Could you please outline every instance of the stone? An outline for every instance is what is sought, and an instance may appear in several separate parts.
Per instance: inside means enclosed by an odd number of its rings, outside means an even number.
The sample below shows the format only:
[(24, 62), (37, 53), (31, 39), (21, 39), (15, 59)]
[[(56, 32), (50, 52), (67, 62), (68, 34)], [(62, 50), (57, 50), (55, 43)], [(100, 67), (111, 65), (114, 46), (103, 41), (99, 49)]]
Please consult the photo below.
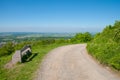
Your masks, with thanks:
[(17, 50), (12, 57), (12, 63), (15, 64), (19, 62), (21, 63), (24, 62), (24, 58), (27, 57), (29, 57), (31, 54), (31, 45), (30, 47), (29, 45), (24, 47), (20, 50)]
[(12, 63), (15, 64), (18, 62), (19, 62), (23, 61), (21, 59), (21, 51), (19, 50), (18, 49), (12, 57)]

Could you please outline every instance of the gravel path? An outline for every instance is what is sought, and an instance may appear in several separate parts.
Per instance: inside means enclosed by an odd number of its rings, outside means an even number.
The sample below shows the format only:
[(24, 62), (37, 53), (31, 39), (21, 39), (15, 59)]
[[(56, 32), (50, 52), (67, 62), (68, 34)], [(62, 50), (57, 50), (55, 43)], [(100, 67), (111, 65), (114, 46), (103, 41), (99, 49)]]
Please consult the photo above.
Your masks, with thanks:
[(57, 48), (53, 50), (47, 55), (43, 61), (41, 66), (40, 67), (40, 68), (37, 73), (37, 78), (36, 76), (35, 80), (120, 80), (120, 77), (119, 77), (108, 70), (109, 69), (104, 68), (98, 64), (89, 56), (86, 50), (86, 44), (76, 44), (74, 45), (70, 45)]

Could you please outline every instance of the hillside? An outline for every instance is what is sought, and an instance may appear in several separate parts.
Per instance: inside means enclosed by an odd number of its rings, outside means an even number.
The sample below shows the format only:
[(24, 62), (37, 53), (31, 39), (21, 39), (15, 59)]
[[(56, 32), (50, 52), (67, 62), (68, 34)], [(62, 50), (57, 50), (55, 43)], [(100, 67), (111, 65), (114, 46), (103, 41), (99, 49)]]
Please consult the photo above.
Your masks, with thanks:
[(115, 25), (111, 25), (107, 26), (106, 27), (102, 32), (95, 35), (94, 39), (90, 42), (88, 44), (87, 48), (90, 54), (94, 56), (94, 57), (100, 61), (100, 63), (107, 65), (117, 70), (120, 70), (120, 21), (117, 21), (113, 24)]

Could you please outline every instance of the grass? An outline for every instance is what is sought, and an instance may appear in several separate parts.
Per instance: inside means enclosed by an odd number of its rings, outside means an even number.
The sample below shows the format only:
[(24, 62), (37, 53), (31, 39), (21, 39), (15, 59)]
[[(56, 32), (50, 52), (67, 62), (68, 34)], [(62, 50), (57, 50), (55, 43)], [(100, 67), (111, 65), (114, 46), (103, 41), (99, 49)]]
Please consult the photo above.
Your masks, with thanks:
[(16, 64), (13, 68), (9, 69), (5, 69), (4, 66), (4, 65), (10, 61), (12, 56), (12, 55), (1, 57), (0, 58), (0, 80), (31, 80), (35, 77), (34, 75), (37, 70), (38, 69), (41, 62), (45, 55), (51, 50), (57, 47), (64, 45), (66, 45), (65, 43), (61, 44), (57, 44), (56, 43), (52, 44), (46, 45), (41, 45), (33, 46), (32, 49), (33, 54), (31, 55), (36, 55), (32, 60), (24, 63)]
[(87, 48), (88, 52), (98, 60), (101, 64), (106, 65), (112, 68), (113, 69), (118, 70), (116, 71), (120, 71), (120, 45), (117, 43), (112, 42), (104, 43), (97, 43), (94, 41), (95, 42), (88, 43)]

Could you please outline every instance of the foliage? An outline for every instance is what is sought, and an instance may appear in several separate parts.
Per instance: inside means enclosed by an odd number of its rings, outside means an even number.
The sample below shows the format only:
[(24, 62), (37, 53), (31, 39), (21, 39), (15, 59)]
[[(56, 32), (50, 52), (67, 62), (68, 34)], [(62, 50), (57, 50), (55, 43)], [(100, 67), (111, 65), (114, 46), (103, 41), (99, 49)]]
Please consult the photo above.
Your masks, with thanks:
[(92, 40), (92, 35), (88, 32), (84, 32), (86, 33), (78, 33), (75, 35), (76, 36), (72, 38), (71, 40), (72, 44), (73, 42), (78, 43), (82, 43), (87, 42)]
[(87, 48), (90, 54), (91, 54), (103, 64), (110, 66), (117, 70), (120, 70), (120, 21), (116, 21), (114, 25), (112, 26), (110, 25), (106, 27), (103, 31), (104, 32), (99, 33), (96, 35), (95, 35), (94, 39), (90, 42), (88, 44)]
[(9, 55), (13, 52), (14, 52), (14, 47), (13, 43), (9, 42), (7, 44), (0, 48), (0, 56), (4, 56)]

